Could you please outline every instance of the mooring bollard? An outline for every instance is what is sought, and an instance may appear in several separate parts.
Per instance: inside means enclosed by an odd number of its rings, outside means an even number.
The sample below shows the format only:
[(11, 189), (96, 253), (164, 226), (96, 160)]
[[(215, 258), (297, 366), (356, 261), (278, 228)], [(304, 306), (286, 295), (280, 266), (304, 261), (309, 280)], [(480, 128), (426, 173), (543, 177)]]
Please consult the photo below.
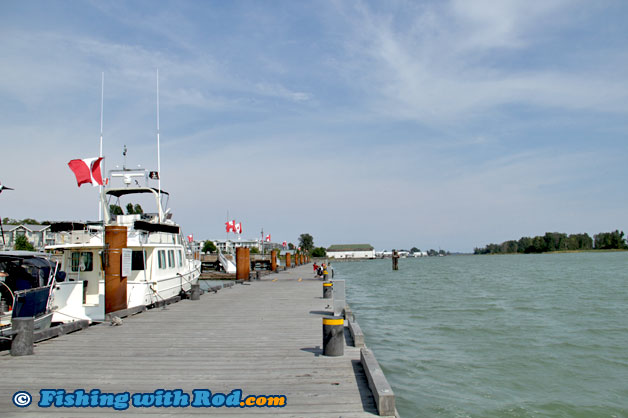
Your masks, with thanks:
[(199, 300), (200, 298), (200, 284), (196, 283), (198, 284), (192, 284), (191, 287), (191, 295), (190, 299), (193, 300)]
[(261, 276), (261, 271), (257, 270), (256, 273), (256, 280), (260, 280)]
[(323, 299), (328, 299), (332, 298), (333, 287), (333, 283), (331, 282), (323, 282)]
[(10, 353), (13, 356), (17, 356), (32, 355), (34, 352), (33, 348), (34, 342), (34, 317), (30, 317), (18, 318), (12, 318), (12, 329), (17, 333), (13, 335)]
[(323, 317), (323, 355), (328, 356), (342, 356), (344, 353), (344, 322), (343, 318), (334, 316), (335, 317)]

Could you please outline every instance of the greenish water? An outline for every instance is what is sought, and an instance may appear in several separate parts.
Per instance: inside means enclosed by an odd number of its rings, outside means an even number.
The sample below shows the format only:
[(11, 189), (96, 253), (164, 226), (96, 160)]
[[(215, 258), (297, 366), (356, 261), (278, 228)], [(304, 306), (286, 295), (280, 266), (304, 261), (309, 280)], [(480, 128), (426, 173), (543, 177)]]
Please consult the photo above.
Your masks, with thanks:
[(334, 263), (335, 278), (346, 279), (347, 299), (365, 334), (367, 344), (374, 352), (396, 394), (398, 412), (403, 417), (628, 417), (628, 252), (533, 255), (471, 256), (436, 257), (400, 260), (400, 271), (392, 272), (390, 259), (340, 263)]

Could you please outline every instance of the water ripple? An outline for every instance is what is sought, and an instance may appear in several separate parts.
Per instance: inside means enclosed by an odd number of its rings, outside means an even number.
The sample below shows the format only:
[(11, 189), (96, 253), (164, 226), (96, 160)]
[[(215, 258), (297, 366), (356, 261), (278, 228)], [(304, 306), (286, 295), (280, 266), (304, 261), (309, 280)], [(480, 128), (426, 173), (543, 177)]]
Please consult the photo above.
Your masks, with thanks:
[(495, 417), (628, 417), (628, 303), (628, 289), (625, 270), (628, 263), (628, 253), (582, 253), (566, 254), (484, 257), (446, 257), (400, 260), (400, 271), (392, 272), (389, 259), (335, 264), (336, 277), (347, 279), (347, 298), (365, 334), (367, 345), (373, 349), (396, 394), (400, 416)]

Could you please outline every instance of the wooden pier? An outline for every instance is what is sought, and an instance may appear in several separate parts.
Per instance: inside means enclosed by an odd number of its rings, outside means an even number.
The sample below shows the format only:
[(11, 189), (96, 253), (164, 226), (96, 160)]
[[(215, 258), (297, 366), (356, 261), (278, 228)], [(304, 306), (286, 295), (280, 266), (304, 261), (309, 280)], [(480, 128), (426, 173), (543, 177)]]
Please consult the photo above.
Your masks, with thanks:
[[(376, 416), (378, 411), (360, 360), (360, 349), (352, 346), (349, 330), (345, 330), (347, 342), (342, 357), (326, 357), (322, 355), (322, 316), (330, 314), (329, 300), (322, 299), (322, 282), (314, 276), (310, 264), (263, 276), (258, 280), (203, 294), (198, 301), (186, 300), (123, 319), (122, 325), (100, 324), (85, 330), (36, 344), (34, 356), (11, 357), (7, 351), (0, 353), (0, 368), (3, 372), (0, 388), (0, 411), (2, 416), (107, 416), (132, 414), (153, 415), (183, 415), (212, 414), (219, 416), (337, 417), (350, 418)], [(244, 395), (286, 395), (286, 406), (281, 408), (171, 407), (130, 408), (119, 412), (107, 407), (88, 408), (38, 407), (40, 389), (62, 389), (66, 391), (99, 389), (104, 393), (152, 393), (159, 389), (178, 390), (191, 394), (194, 389), (208, 389), (213, 393), (228, 393), (241, 388)], [(26, 408), (16, 408), (11, 398), (18, 391), (27, 391), (32, 395), (33, 403)]]

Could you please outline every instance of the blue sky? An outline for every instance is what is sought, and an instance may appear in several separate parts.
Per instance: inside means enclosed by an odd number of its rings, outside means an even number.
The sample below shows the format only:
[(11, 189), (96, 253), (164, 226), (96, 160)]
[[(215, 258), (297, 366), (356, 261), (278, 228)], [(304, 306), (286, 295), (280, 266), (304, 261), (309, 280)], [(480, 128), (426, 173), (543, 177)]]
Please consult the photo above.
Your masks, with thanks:
[(96, 191), (87, 185), (78, 189), (66, 162), (97, 155), (100, 131), (101, 72), (105, 73), (104, 118), (104, 151), (107, 167), (122, 163), (122, 147), (128, 145), (128, 163), (156, 169), (156, 68), (160, 74), (160, 104), (162, 187), (170, 192), (175, 219), (197, 239), (223, 238), (226, 215), (243, 223), (245, 237), (258, 237), (262, 228), (276, 240), (297, 242), (300, 233), (312, 233), (316, 245), (369, 242), (378, 249), (418, 247), (470, 251), (476, 246), (554, 231), (570, 233), (627, 230), (626, 166), (628, 154), (628, 3), (621, 1), (375, 1), (320, 1), (308, 2), (280, 1), (130, 1), (4, 1), (0, 6), (0, 182), (16, 189), (0, 195), (0, 217), (60, 220), (97, 219)]

